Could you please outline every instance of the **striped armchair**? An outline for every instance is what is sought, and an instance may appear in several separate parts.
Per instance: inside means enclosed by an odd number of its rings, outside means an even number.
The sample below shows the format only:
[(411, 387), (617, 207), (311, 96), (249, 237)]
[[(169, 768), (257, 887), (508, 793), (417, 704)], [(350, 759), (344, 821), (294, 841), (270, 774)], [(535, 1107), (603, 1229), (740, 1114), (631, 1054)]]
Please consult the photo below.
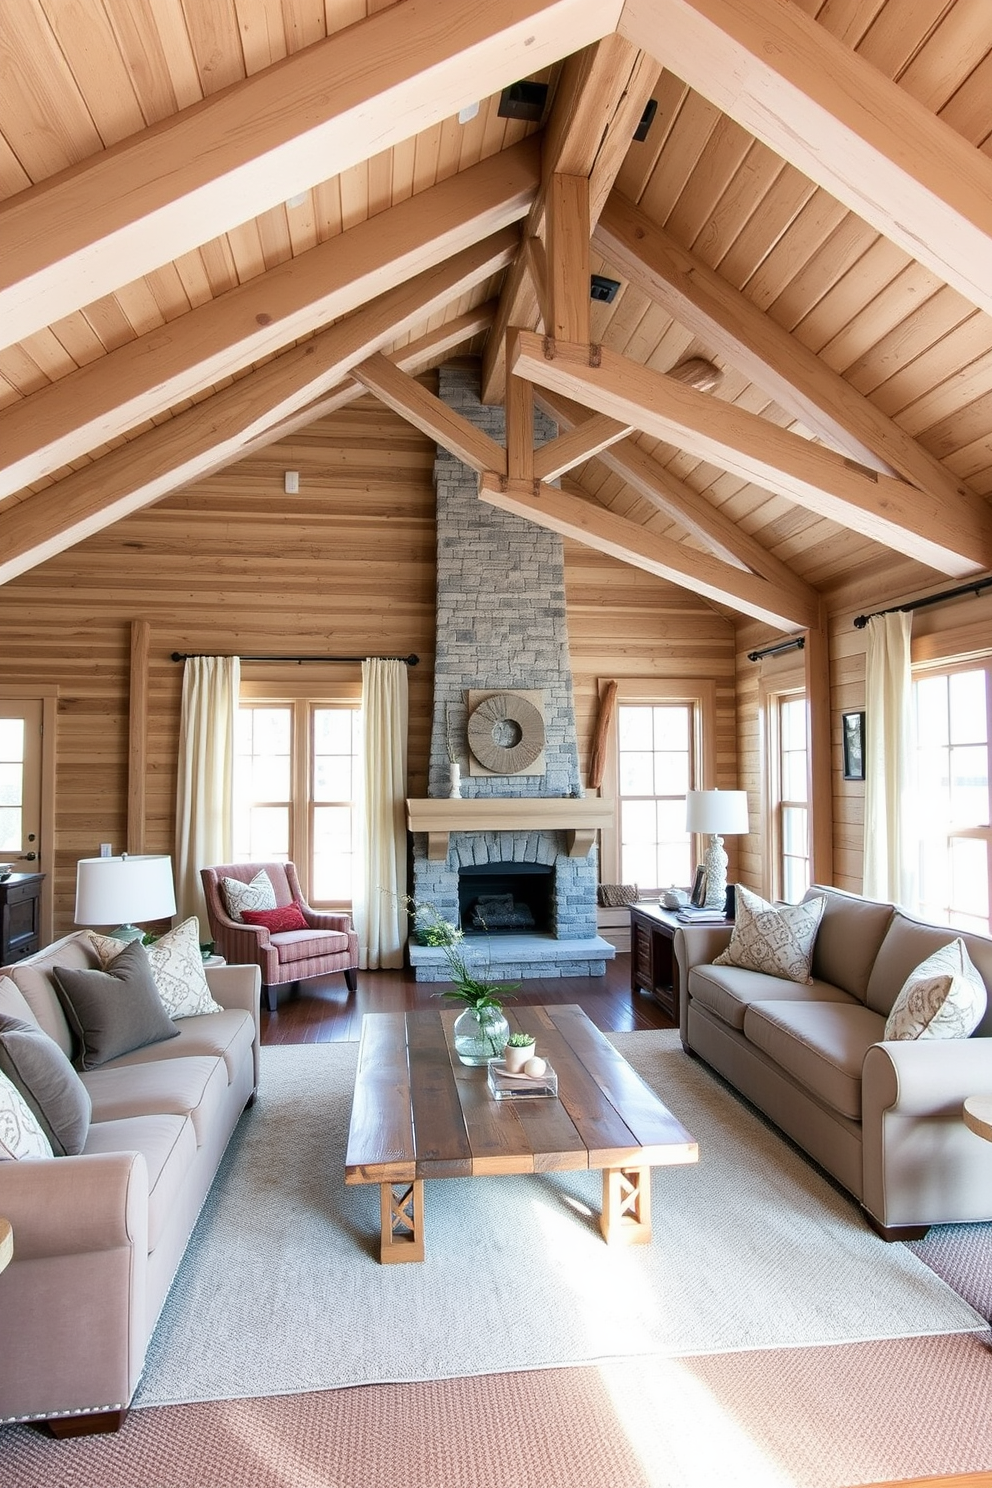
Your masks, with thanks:
[[(357, 989), (358, 941), (349, 914), (316, 912), (304, 900), (293, 863), (270, 862), (217, 865), (201, 869), (210, 929), (217, 953), (230, 963), (259, 965), (270, 1013), (277, 1009), (277, 988), (310, 978), (342, 971), (349, 991)], [(232, 919), (221, 888), (221, 880), (229, 877), (248, 884), (263, 869), (273, 885), (277, 908), (297, 903), (309, 928), (274, 933), (265, 928)]]

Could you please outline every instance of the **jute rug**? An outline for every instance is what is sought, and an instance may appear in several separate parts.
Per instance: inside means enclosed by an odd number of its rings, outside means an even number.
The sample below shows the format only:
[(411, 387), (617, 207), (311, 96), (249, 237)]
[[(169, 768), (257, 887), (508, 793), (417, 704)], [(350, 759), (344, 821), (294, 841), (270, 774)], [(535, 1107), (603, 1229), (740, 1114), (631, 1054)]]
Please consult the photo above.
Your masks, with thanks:
[(654, 1242), (630, 1249), (605, 1246), (598, 1233), (599, 1173), (437, 1181), (427, 1186), (427, 1260), (421, 1265), (381, 1267), (374, 1258), (378, 1227), (378, 1189), (343, 1187), (342, 1168), (357, 1045), (349, 1044), (265, 1048), (260, 1099), (243, 1121), (212, 1191), (154, 1338), (136, 1406), (283, 1394), (389, 1381), (421, 1381), (606, 1361), (958, 1333), (984, 1329), (986, 1323), (906, 1247), (885, 1245), (866, 1229), (853, 1206), (704, 1068), (684, 1056), (672, 1031), (613, 1036), (615, 1044), (700, 1142), (699, 1165), (654, 1172)]

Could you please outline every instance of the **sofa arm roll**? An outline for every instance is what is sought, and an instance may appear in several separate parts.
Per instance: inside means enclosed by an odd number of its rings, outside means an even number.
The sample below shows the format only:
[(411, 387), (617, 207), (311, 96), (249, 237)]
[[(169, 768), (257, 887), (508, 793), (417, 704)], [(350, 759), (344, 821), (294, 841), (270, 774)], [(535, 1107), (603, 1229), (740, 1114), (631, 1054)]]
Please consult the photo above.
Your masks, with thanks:
[(350, 915), (342, 913), (320, 912), (311, 909), (307, 906), (303, 909), (310, 928), (350, 933), (353, 927)]
[(674, 947), (682, 978), (682, 986), (685, 987), (689, 971), (695, 966), (709, 964), (729, 945), (733, 926), (703, 925), (680, 926), (675, 932)]
[(12, 1223), (15, 1261), (26, 1261), (135, 1247), (142, 1256), (147, 1252), (148, 1180), (146, 1161), (139, 1152), (122, 1152), (0, 1162), (0, 1212)]
[(890, 1041), (872, 1045), (865, 1056), (862, 1083), (863, 1117), (866, 1124), (888, 1110), (902, 1116), (960, 1116), (964, 1099), (971, 1095), (992, 1095), (992, 1038)]
[(207, 982), (212, 996), (224, 1009), (238, 1009), (248, 1012), (258, 1025), (260, 1007), (261, 973), (258, 964), (236, 964), (226, 966), (205, 968)]

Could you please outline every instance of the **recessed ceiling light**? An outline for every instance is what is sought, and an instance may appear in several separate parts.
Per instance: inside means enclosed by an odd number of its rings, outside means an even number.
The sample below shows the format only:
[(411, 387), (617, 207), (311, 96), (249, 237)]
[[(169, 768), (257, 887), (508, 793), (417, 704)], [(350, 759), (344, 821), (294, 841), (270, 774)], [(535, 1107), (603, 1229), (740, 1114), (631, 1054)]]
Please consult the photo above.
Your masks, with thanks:
[(538, 123), (543, 115), (549, 91), (548, 84), (529, 81), (520, 81), (502, 90), (497, 112), (500, 117), (520, 119)]
[(606, 303), (612, 303), (621, 285), (619, 281), (600, 275), (592, 274), (590, 284), (590, 298), (595, 301)]

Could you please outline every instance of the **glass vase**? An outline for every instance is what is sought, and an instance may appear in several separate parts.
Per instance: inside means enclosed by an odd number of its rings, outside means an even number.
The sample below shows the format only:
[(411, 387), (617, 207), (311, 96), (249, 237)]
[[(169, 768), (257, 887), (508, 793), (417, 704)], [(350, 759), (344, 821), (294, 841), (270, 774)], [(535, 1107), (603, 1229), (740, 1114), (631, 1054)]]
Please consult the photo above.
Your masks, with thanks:
[(477, 1012), (469, 1006), (456, 1018), (453, 1028), (454, 1046), (460, 1062), (467, 1065), (485, 1065), (489, 1059), (501, 1057), (510, 1030), (506, 1019), (499, 1008), (485, 1008)]

